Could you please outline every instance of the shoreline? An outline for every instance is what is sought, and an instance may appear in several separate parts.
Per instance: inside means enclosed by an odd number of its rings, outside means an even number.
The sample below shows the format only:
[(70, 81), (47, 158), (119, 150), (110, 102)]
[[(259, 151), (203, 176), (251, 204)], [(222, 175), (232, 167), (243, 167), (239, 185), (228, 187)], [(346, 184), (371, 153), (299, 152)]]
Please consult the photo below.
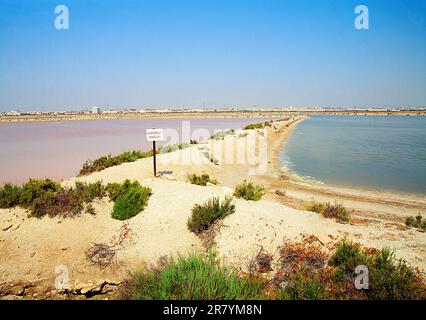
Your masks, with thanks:
[[(304, 118), (294, 122), (287, 129), (278, 131), (279, 137), (274, 136), (269, 139), (269, 143), (272, 145), (270, 157), (271, 166), (269, 182), (271, 188), (284, 188), (287, 192), (289, 196), (285, 203), (295, 208), (299, 209), (304, 205), (317, 201), (322, 202), (336, 202), (343, 203), (357, 210), (370, 216), (375, 216), (380, 212), (384, 210), (387, 216), (400, 221), (410, 213), (415, 216), (417, 213), (426, 214), (426, 195), (420, 194), (389, 191), (377, 191), (366, 188), (354, 188), (324, 184), (319, 185), (305, 181), (294, 181), (291, 170), (286, 173), (281, 170), (281, 166), (280, 155), (295, 126), (307, 118)], [(373, 210), (374, 205), (381, 208), (378, 210)], [(394, 216), (399, 214), (399, 218)]]
[(157, 112), (135, 113), (102, 114), (98, 115), (88, 114), (33, 115), (5, 116), (0, 116), (0, 124), (32, 123), (41, 122), (57, 122), (80, 121), (124, 120), (149, 119), (156, 119), (160, 118), (165, 119), (194, 118), (266, 118), (291, 116), (289, 117), (318, 115), (353, 116), (408, 116), (421, 117), (426, 116), (426, 110), (410, 111), (344, 111), (332, 111), (322, 110), (314, 111), (292, 110), (273, 110), (269, 111), (216, 111), (194, 112)]
[[(285, 132), (279, 137), (271, 142), (273, 145), (273, 152), (271, 156), (274, 174), (279, 175), (288, 173), (291, 183), (303, 187), (318, 190), (324, 189), (328, 191), (336, 191), (351, 192), (356, 194), (359, 193), (364, 192), (391, 197), (424, 198), (426, 203), (426, 194), (420, 193), (397, 191), (399, 190), (387, 190), (381, 191), (371, 188), (361, 186), (355, 187), (331, 184), (323, 182), (316, 182), (317, 180), (310, 181), (308, 180), (303, 180), (304, 177), (298, 175), (290, 170), (283, 171), (281, 162), (280, 155), (284, 149), (287, 142), (292, 133), (294, 128), (303, 121), (309, 119), (309, 117), (305, 117), (290, 124), (289, 129), (291, 130)], [(301, 181), (291, 180), (292, 177), (299, 177)]]

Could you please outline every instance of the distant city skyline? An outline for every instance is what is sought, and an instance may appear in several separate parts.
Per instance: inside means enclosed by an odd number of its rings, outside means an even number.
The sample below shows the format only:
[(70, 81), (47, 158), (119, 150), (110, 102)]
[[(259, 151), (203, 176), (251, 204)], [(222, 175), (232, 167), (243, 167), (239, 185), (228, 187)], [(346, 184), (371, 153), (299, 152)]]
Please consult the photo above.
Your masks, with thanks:
[[(198, 1), (194, 0), (118, 1), (62, 1), (69, 9), (70, 30), (56, 30), (54, 25), (56, 1), (22, 1), (2, 0), (0, 7), (0, 111), (55, 111), (92, 109), (95, 105), (104, 108), (208, 108), (235, 107), (242, 108), (326, 106), (333, 107), (426, 107), (426, 0), (397, 0), (390, 2), (378, 0), (317, 0), (265, 0)], [(357, 15), (353, 10), (361, 3), (369, 8), (369, 30), (358, 30), (353, 26)]]

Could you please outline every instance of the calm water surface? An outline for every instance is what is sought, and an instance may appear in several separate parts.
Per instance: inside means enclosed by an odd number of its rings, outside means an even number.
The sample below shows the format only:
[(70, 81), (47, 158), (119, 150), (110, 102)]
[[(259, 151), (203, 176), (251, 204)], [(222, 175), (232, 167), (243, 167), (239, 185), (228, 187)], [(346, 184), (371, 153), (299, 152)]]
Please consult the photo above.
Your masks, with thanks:
[(326, 184), (349, 187), (364, 188), (380, 191), (391, 191), (426, 194), (426, 117), (393, 117), (343, 116), (314, 116), (299, 124), (294, 130), (281, 155), (282, 164), (292, 172), (309, 179), (317, 180)]
[[(0, 185), (5, 182), (20, 183), (30, 178), (41, 178), (48, 177), (54, 179), (60, 179), (75, 176), (84, 162), (88, 159), (94, 159), (102, 155), (115, 154), (132, 149), (145, 150), (151, 147), (151, 143), (146, 142), (145, 131), (149, 127), (176, 129), (181, 140), (182, 121), (189, 121), (191, 135), (197, 129), (206, 129), (211, 133), (216, 129), (239, 128), (251, 123), (268, 121), (268, 119), (236, 119), (150, 119), (54, 122), (11, 124), (0, 124)], [(200, 137), (193, 136), (193, 139), (201, 140)]]

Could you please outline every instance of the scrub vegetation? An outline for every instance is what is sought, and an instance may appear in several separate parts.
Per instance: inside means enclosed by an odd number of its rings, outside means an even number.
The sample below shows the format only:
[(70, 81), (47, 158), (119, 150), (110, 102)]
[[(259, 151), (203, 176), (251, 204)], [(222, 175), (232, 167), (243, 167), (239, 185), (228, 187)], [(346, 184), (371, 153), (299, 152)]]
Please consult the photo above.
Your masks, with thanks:
[(235, 187), (234, 196), (238, 197), (236, 198), (241, 198), (246, 200), (259, 201), (265, 193), (264, 188), (262, 185), (256, 185), (251, 182), (248, 182), (244, 181), (244, 182), (240, 184)]
[(151, 189), (140, 185), (137, 181), (131, 182), (127, 180), (121, 184), (115, 183), (104, 186), (100, 180), (94, 183), (76, 182), (74, 187), (63, 187), (59, 184), (49, 179), (31, 179), (19, 186), (9, 184), (5, 184), (0, 190), (0, 208), (11, 208), (17, 206), (29, 210), (31, 216), (40, 218), (44, 216), (55, 217), (55, 216), (70, 217), (75, 217), (85, 212), (91, 214), (95, 214), (95, 210), (92, 203), (95, 199), (101, 199), (108, 195), (111, 201), (115, 202), (111, 217), (121, 220), (127, 219), (142, 211), (147, 204)]
[[(116, 166), (125, 163), (133, 162), (140, 159), (148, 158), (153, 156), (153, 150), (144, 151), (134, 150), (132, 151), (127, 151), (114, 156), (110, 155), (106, 156), (102, 156), (94, 160), (87, 160), (83, 165), (79, 173), (80, 176), (88, 175), (94, 172), (98, 172), (110, 167)], [(162, 146), (161, 148), (157, 149), (156, 153), (168, 153), (187, 148), (190, 145), (187, 143), (182, 143), (178, 144), (174, 144)]]
[[(388, 249), (376, 250), (366, 249), (347, 241), (340, 242), (334, 252), (329, 256), (307, 239), (302, 243), (292, 244), (286, 243), (279, 249), (277, 265), (274, 270), (264, 268), (245, 273), (224, 266), (211, 249), (206, 253), (196, 253), (169, 259), (163, 258), (155, 265), (141, 269), (129, 278), (123, 286), (122, 298), (131, 299), (168, 299), (197, 300), (210, 299), (214, 300), (227, 299), (273, 299), (296, 300), (353, 299), (369, 300), (417, 299), (422, 300), (426, 298), (424, 279), (419, 271), (410, 267), (403, 260), (396, 260), (393, 253)], [(369, 289), (360, 290), (355, 287), (355, 267), (361, 263), (369, 269)], [(268, 255), (268, 266), (272, 263)], [(269, 271), (269, 277), (262, 274)]]
[(217, 221), (222, 219), (235, 212), (235, 206), (232, 202), (232, 197), (227, 197), (222, 201), (218, 198), (215, 197), (208, 200), (202, 205), (196, 204), (192, 209), (192, 213), (190, 217), (187, 222), (188, 229), (194, 233), (198, 234), (206, 230), (211, 226)]
[(207, 174), (198, 175), (196, 174), (189, 174), (188, 177), (189, 182), (192, 184), (203, 186), (207, 186), (208, 182), (209, 183), (216, 185), (218, 184), (218, 181), (216, 179), (212, 178)]
[(308, 211), (315, 212), (322, 215), (327, 218), (331, 218), (334, 219), (340, 223), (348, 223), (350, 220), (350, 214), (348, 210), (346, 208), (339, 204), (333, 204), (335, 205), (328, 203), (325, 204), (321, 203), (314, 203), (308, 207), (307, 208)]

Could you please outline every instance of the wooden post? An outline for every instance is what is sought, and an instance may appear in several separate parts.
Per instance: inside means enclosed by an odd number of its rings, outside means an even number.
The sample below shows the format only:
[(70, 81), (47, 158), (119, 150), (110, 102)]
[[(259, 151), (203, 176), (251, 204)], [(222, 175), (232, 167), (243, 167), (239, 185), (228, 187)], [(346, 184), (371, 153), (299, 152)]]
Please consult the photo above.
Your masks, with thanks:
[(154, 177), (158, 176), (157, 175), (156, 170), (156, 141), (153, 141), (153, 163), (154, 173)]

